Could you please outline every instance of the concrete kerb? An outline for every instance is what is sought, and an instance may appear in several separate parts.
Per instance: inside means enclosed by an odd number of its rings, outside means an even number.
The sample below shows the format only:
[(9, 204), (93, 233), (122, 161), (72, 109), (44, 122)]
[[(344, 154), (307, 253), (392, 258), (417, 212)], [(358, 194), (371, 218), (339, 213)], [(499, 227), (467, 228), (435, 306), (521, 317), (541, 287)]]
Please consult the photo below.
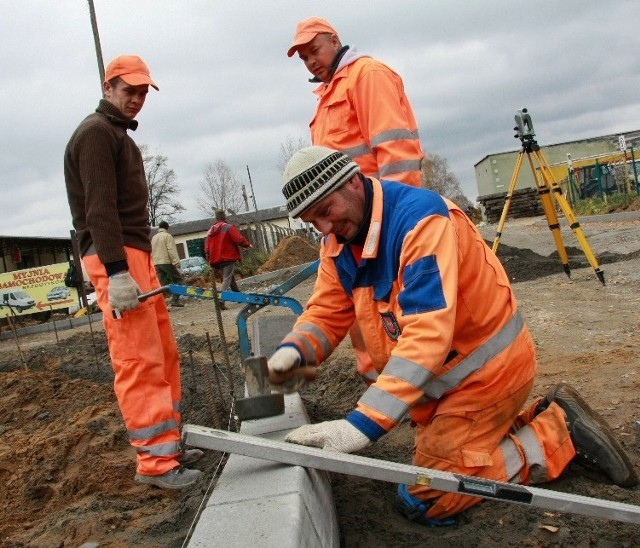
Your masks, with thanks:
[[(200, 516), (188, 545), (194, 547), (226, 546), (243, 547), (261, 546), (270, 548), (295, 547), (340, 547), (340, 538), (336, 513), (328, 475), (322, 471), (266, 461), (234, 454), (230, 456), (212, 494)], [(242, 422), (241, 433), (283, 441), (288, 431), (310, 422), (299, 394), (285, 396), (285, 413), (277, 416)], [(255, 355), (270, 356), (284, 335), (291, 329), (295, 315), (258, 318), (254, 323), (253, 349)]]
[[(333, 498), (328, 475), (322, 471), (272, 462), (234, 454), (230, 456), (199, 518), (188, 544), (189, 547), (207, 547), (219, 546), (275, 548), (322, 547), (340, 547), (340, 538)], [(295, 394), (285, 397), (285, 413), (279, 416), (251, 421), (243, 421), (241, 433), (283, 441), (288, 431), (309, 421), (300, 397)]]

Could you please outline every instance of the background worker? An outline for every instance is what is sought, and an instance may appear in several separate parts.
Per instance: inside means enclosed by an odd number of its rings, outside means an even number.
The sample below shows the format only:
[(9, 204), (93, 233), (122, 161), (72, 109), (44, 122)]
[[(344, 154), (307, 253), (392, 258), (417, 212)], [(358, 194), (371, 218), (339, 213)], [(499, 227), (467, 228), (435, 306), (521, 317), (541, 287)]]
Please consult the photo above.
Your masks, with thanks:
[[(287, 53), (290, 58), (296, 51), (313, 77), (310, 81), (320, 84), (314, 91), (318, 99), (315, 114), (310, 123), (312, 144), (339, 150), (353, 159), (359, 166), (364, 176), (397, 181), (417, 187), (421, 187), (421, 166), (424, 154), (420, 143), (417, 124), (410, 102), (405, 93), (402, 79), (395, 71), (376, 59), (359, 53), (348, 45), (343, 46), (334, 27), (321, 17), (311, 17), (298, 23), (292, 44)], [(371, 360), (365, 351), (361, 332), (356, 322), (349, 331), (361, 376), (366, 383), (374, 382), (377, 375)]]
[[(216, 210), (214, 223), (207, 233), (204, 245), (206, 258), (213, 270), (221, 273), (222, 280), (219, 291), (239, 291), (234, 274), (236, 262), (241, 260), (240, 247), (251, 248), (251, 244), (240, 232), (236, 227), (227, 222), (227, 218), (224, 210)], [(220, 308), (225, 309), (224, 303), (220, 301)]]
[[(532, 389), (537, 366), (534, 345), (502, 265), (467, 216), (456, 205), (431, 191), (363, 177), (357, 165), (342, 153), (321, 147), (308, 147), (296, 153), (285, 167), (283, 191), (290, 215), (310, 223), (323, 234), (317, 280), (307, 307), (268, 362), (272, 386), (285, 392), (299, 389), (342, 340), (355, 317), (361, 324), (367, 349), (379, 374), (345, 419), (301, 426), (288, 434), (287, 441), (348, 453), (361, 450), (398, 425), (408, 414), (416, 428), (413, 462), (419, 466), (495, 480), (526, 484), (546, 482), (557, 478), (576, 456), (620, 486), (636, 486), (637, 474), (605, 421), (594, 412), (571, 387), (561, 383), (523, 410)], [(406, 518), (428, 525), (451, 525), (453, 517), (482, 499), (415, 486), (399, 485), (395, 505)]]
[[(158, 232), (151, 238), (152, 254), (152, 258), (159, 281), (162, 286), (170, 284), (183, 284), (183, 279), (180, 270), (180, 261), (174, 238), (168, 231), (170, 225), (165, 221), (160, 221)], [(173, 294), (170, 301), (171, 307), (182, 307), (184, 306), (180, 301), (179, 295)]]
[(202, 457), (202, 451), (196, 449), (184, 450), (181, 445), (181, 389), (179, 356), (165, 301), (160, 294), (139, 303), (137, 295), (159, 287), (152, 259), (148, 217), (148, 189), (140, 151), (126, 131), (137, 129), (136, 117), (144, 105), (149, 86), (159, 89), (150, 76), (148, 67), (139, 56), (123, 55), (112, 60), (106, 68), (103, 95), (96, 110), (82, 121), (69, 140), (64, 157), (64, 169), (68, 199), (83, 264), (96, 292), (98, 304), (103, 313), (103, 322), (115, 375), (114, 389), (131, 444), (137, 450), (137, 470), (135, 481), (170, 489), (186, 488), (196, 482), (202, 472), (184, 468)]

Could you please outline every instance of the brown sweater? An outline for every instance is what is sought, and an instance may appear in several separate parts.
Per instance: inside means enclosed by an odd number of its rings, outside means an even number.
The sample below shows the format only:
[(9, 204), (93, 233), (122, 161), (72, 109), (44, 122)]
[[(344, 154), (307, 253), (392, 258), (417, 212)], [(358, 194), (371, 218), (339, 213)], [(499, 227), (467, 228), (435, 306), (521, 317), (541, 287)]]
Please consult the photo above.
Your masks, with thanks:
[(107, 271), (126, 268), (124, 245), (151, 252), (150, 229), (148, 219), (148, 189), (140, 151), (134, 141), (127, 133), (127, 129), (136, 130), (138, 122), (127, 120), (115, 106), (103, 99), (94, 113), (83, 120), (73, 134), (66, 148), (64, 158), (64, 169), (68, 199), (74, 227), (78, 237), (80, 253), (83, 257), (93, 244), (101, 262), (107, 266)]

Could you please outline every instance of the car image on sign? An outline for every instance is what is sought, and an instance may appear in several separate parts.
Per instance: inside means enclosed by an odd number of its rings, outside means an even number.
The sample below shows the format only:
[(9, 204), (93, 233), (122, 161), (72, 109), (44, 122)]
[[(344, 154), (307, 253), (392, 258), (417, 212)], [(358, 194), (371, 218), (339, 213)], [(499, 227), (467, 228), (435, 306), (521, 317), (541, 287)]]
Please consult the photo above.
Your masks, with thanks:
[(56, 286), (50, 290), (47, 294), (47, 300), (49, 301), (66, 299), (70, 294), (70, 290), (65, 286)]
[(23, 290), (17, 289), (19, 290), (14, 289), (0, 292), (0, 309), (6, 307), (11, 308), (15, 308), (19, 313), (35, 306), (35, 300)]

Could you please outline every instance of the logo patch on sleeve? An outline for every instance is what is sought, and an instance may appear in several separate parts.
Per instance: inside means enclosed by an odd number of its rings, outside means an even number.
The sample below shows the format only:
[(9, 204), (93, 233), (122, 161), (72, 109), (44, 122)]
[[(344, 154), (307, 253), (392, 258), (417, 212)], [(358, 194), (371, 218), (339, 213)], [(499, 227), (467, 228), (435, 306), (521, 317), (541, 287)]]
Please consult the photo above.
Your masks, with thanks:
[(398, 339), (401, 333), (400, 327), (395, 316), (392, 312), (384, 312), (380, 313), (382, 324), (385, 331), (389, 338), (395, 341)]

